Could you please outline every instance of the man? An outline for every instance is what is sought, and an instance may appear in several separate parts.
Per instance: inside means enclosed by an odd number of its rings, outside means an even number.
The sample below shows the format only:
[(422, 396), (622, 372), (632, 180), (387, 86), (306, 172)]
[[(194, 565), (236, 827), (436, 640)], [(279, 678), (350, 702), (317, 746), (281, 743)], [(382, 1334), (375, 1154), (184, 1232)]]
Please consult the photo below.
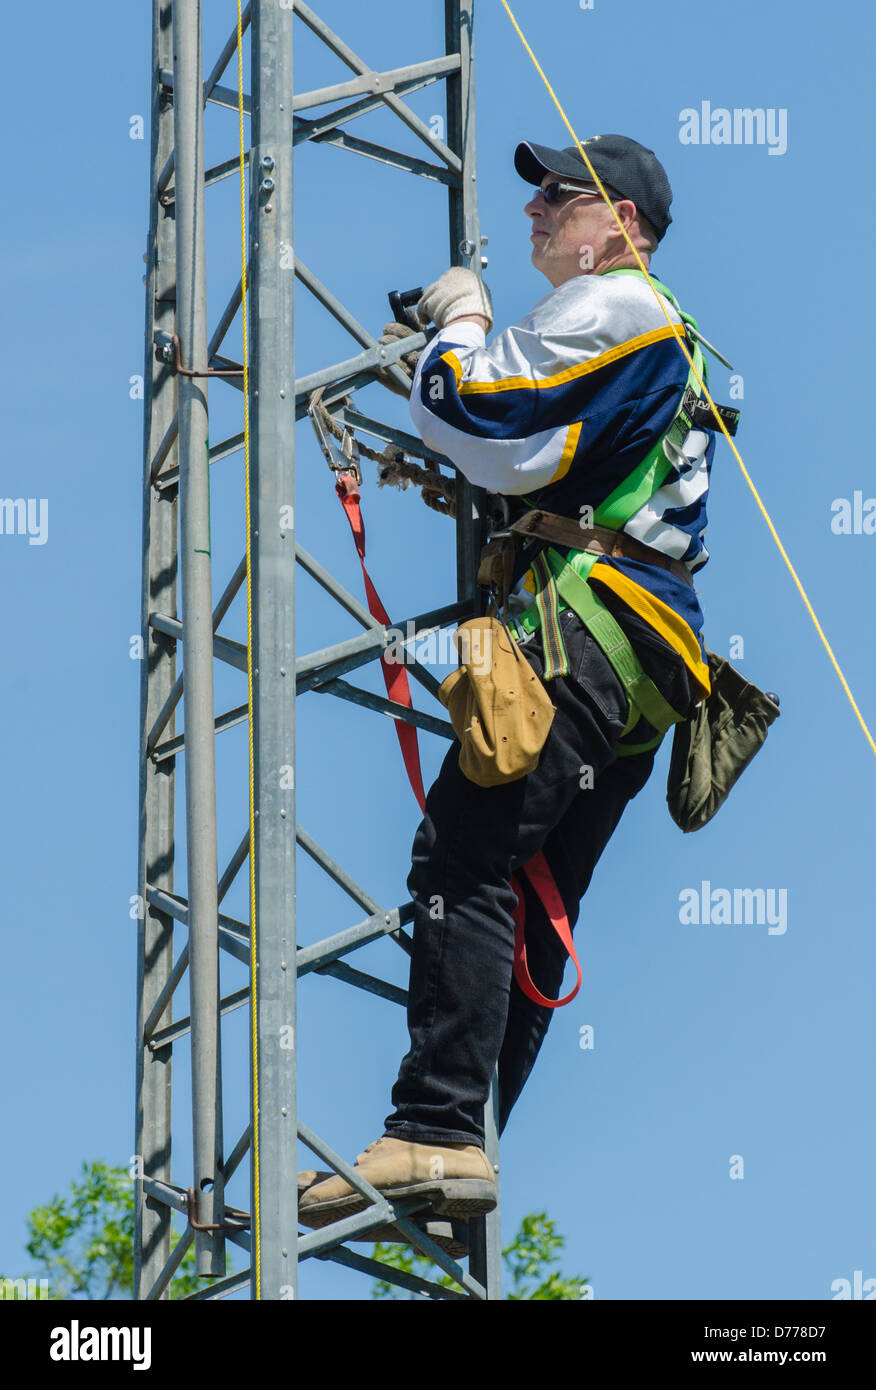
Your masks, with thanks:
[[(361, 1153), (356, 1170), (386, 1194), (426, 1194), (437, 1214), (465, 1219), (494, 1206), (494, 1174), (484, 1152), (483, 1107), (498, 1063), (500, 1134), (535, 1061), (552, 1013), (519, 987), (512, 968), (516, 874), (525, 898), (527, 962), (539, 990), (557, 998), (567, 955), (532, 884), (519, 870), (541, 850), (573, 927), (594, 867), (629, 801), (647, 782), (660, 733), (632, 703), (615, 667), (572, 607), (565, 607), (559, 620), (565, 657), (558, 665), (551, 647), (549, 692), (556, 711), (536, 769), (518, 780), (483, 788), (462, 775), (456, 742), (446, 756), (415, 838), (408, 887), (415, 905), (408, 1013), (411, 1046), (400, 1067), (383, 1136)], [(637, 262), (575, 146), (560, 151), (524, 142), (515, 149), (515, 169), (535, 190), (524, 210), (531, 220), (532, 261), (553, 287), (522, 320), (485, 345), (493, 323), (490, 295), (475, 273), (454, 267), (428, 288), (417, 306), (419, 319), (439, 329), (415, 364), (410, 401), (412, 420), (425, 443), (448, 457), (471, 482), (503, 497), (516, 517), (535, 508), (584, 526), (621, 493), (676, 417), (689, 374), (675, 334), (643, 276), (627, 272)], [(709, 558), (702, 539), (714, 432), (690, 428), (658, 486), (635, 493), (635, 509), (592, 565), (588, 583), (627, 635), (643, 671), (679, 718), (710, 692), (701, 612), (691, 578)], [(624, 136), (602, 135), (585, 142), (590, 159), (645, 266), (671, 223), (669, 181), (654, 153)], [(311, 1184), (299, 1203), (302, 1222), (318, 1226), (364, 1209), (366, 1202), (339, 1176)], [(535, 540), (519, 553), (505, 613), (522, 614), (539, 586), (531, 564), (544, 541)], [(542, 680), (549, 662), (541, 628), (521, 632), (520, 649)], [(663, 300), (673, 325), (682, 322), (671, 301)]]

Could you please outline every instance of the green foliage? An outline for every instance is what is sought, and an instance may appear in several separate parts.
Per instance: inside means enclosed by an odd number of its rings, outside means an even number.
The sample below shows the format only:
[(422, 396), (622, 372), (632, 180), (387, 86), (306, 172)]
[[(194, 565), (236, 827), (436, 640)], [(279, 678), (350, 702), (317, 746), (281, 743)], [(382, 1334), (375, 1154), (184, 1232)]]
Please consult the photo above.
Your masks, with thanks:
[[(68, 1197), (54, 1196), (47, 1205), (34, 1208), (27, 1220), (27, 1252), (41, 1267), (34, 1277), (48, 1279), (48, 1299), (59, 1301), (74, 1299), (107, 1300), (133, 1298), (134, 1183), (127, 1169), (99, 1162), (83, 1163), (82, 1180), (72, 1182)], [(171, 1284), (171, 1298), (180, 1298), (203, 1285), (194, 1272), (194, 1248), (190, 1245)], [(171, 1231), (171, 1249), (175, 1248), (180, 1238), (179, 1232)]]
[[(554, 1220), (549, 1219), (546, 1212), (525, 1215), (513, 1242), (502, 1251), (505, 1298), (512, 1300), (581, 1300), (589, 1277), (563, 1275), (550, 1267), (559, 1264), (565, 1238), (556, 1233)], [(453, 1277), (442, 1273), (436, 1277), (438, 1267), (406, 1245), (376, 1243), (373, 1257), (394, 1269), (421, 1277), (445, 1287), (459, 1289)], [(410, 1293), (384, 1280), (376, 1280), (372, 1287), (372, 1298), (423, 1298), (422, 1294)]]
[[(69, 1193), (31, 1211), (27, 1221), (29, 1256), (40, 1265), (37, 1273), (25, 1277), (48, 1280), (48, 1299), (59, 1301), (74, 1299), (107, 1300), (133, 1298), (134, 1184), (127, 1169), (96, 1161), (82, 1166), (82, 1179), (72, 1181)], [(565, 1242), (546, 1212), (525, 1215), (513, 1242), (502, 1251), (506, 1300), (581, 1300), (588, 1281), (585, 1277), (561, 1274), (557, 1268)], [(459, 1288), (455, 1281), (407, 1245), (376, 1243), (373, 1258), (396, 1270), (420, 1276), (445, 1287)], [(194, 1248), (189, 1247), (171, 1284), (171, 1298), (181, 1298), (204, 1285), (194, 1273)], [(421, 1298), (381, 1279), (372, 1285), (373, 1298)], [(181, 1235), (171, 1232), (171, 1249), (175, 1248)]]

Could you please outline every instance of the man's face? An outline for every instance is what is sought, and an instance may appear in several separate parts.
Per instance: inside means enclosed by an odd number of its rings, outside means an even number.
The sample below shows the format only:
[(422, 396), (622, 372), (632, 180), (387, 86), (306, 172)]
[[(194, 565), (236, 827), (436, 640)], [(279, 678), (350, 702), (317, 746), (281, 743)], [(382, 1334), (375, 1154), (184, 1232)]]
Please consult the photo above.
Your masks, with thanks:
[[(609, 246), (614, 247), (617, 225), (614, 215), (593, 184), (595, 196), (563, 192), (557, 202), (548, 204), (539, 192), (525, 206), (524, 211), (532, 220), (532, 264), (548, 278), (555, 288), (572, 277), (592, 272), (604, 260)], [(541, 190), (552, 182), (567, 182), (584, 187), (591, 181), (584, 179), (562, 179), (556, 174), (546, 173), (541, 182)], [(611, 197), (614, 190), (605, 188)]]

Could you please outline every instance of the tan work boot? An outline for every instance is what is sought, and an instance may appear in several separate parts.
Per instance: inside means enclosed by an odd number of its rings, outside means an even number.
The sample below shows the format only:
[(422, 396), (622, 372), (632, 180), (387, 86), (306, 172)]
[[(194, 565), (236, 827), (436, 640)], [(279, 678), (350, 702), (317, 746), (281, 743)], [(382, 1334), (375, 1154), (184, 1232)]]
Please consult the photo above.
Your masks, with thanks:
[[(457, 1260), (467, 1257), (469, 1252), (467, 1223), (458, 1220), (450, 1221), (427, 1220), (422, 1213), (408, 1218), (449, 1256)], [(416, 1254), (423, 1255), (412, 1243), (407, 1234), (394, 1224), (386, 1224), (348, 1239), (365, 1243), (385, 1243), (411, 1246)], [(313, 1186), (334, 1177), (334, 1172), (323, 1170), (306, 1170), (298, 1172), (298, 1194), (300, 1203), (301, 1196)]]
[[(495, 1182), (492, 1166), (479, 1146), (459, 1143), (440, 1145), (430, 1142), (413, 1142), (384, 1136), (369, 1144), (357, 1158), (355, 1167), (370, 1184), (387, 1197), (420, 1196), (427, 1198), (434, 1214), (467, 1220), (496, 1207)], [(317, 1228), (367, 1209), (370, 1200), (336, 1174), (328, 1180), (310, 1185), (299, 1200), (299, 1222)]]

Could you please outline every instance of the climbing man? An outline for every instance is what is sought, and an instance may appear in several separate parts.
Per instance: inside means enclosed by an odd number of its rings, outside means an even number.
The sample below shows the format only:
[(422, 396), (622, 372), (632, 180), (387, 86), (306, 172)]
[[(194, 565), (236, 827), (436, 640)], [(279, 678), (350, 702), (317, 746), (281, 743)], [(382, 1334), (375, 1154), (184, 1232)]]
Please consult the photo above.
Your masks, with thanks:
[[(607, 206), (576, 146), (561, 151), (523, 141), (515, 148), (515, 170), (535, 191), (523, 210), (531, 220), (532, 262), (553, 287), (521, 321), (485, 344), (494, 321), (490, 294), (474, 271), (453, 267), (427, 288), (416, 308), (420, 322), (437, 328), (414, 367), (409, 410), (421, 438), (502, 503), (520, 542), (504, 595), (504, 621), (551, 697), (555, 712), (535, 770), (499, 785), (478, 785), (460, 770), (460, 743), (452, 743), (428, 798), (414, 841), (408, 886), (415, 908), (407, 1017), (411, 1047), (401, 1062), (383, 1135), (360, 1153), (355, 1170), (387, 1196), (424, 1195), (435, 1215), (465, 1219), (495, 1206), (495, 1175), (485, 1153), (484, 1107), (498, 1066), (498, 1129), (501, 1134), (538, 1054), (557, 1000), (567, 955), (542, 878), (552, 878), (571, 928), (597, 862), (629, 802), (647, 782), (662, 735), (710, 693), (709, 671), (693, 577), (705, 563), (706, 500), (715, 441), (678, 340), (686, 335), (695, 365), (703, 372), (697, 327), (661, 282), (658, 302), (618, 224), (618, 218), (647, 268), (671, 221), (669, 180), (653, 152), (628, 137), (605, 134), (584, 142), (591, 162), (613, 205)], [(342, 1178), (303, 1174), (300, 1220), (317, 1227), (363, 1210), (368, 1202)], [(519, 889), (525, 914), (525, 964), (514, 960)]]

